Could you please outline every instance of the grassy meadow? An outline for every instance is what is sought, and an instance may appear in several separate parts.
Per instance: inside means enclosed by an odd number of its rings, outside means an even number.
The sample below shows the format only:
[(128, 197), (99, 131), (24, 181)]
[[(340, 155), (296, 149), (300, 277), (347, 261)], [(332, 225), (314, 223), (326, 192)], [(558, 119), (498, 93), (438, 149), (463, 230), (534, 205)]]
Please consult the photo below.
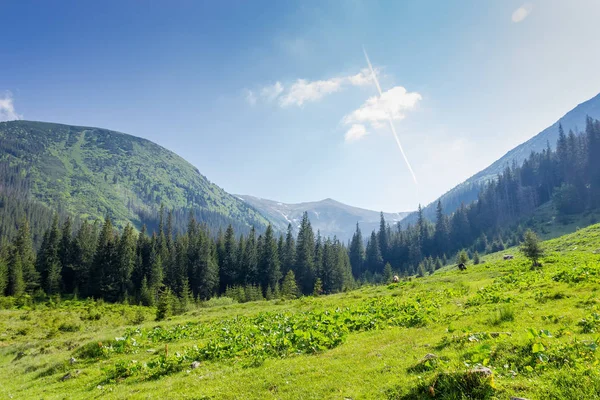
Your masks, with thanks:
[[(372, 286), (336, 295), (234, 304), (218, 298), (186, 313), (160, 322), (154, 320), (156, 309), (90, 301), (62, 301), (0, 310), (0, 399), (153, 398), (216, 399), (452, 399), (470, 398), (585, 399), (600, 397), (599, 351), (600, 309), (600, 224), (543, 243), (546, 253), (539, 268), (531, 269), (531, 263), (514, 249), (483, 257), (484, 264), (470, 265), (464, 273), (448, 266), (431, 275), (384, 286)], [(513, 260), (502, 260), (507, 252), (516, 256)]]

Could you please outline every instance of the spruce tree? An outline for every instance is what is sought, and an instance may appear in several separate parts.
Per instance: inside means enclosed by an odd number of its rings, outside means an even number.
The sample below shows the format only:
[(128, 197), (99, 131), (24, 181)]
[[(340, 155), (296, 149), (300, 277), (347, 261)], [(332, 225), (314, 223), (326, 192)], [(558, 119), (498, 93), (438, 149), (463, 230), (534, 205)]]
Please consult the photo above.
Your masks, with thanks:
[(58, 255), (61, 267), (61, 275), (65, 292), (72, 292), (74, 288), (74, 284), (75, 274), (73, 264), (73, 249), (72, 225), (71, 218), (67, 217), (62, 227), (58, 253)]
[(469, 258), (467, 252), (463, 249), (457, 254), (456, 263), (460, 265), (461, 264), (467, 264), (469, 260)]
[(373, 271), (371, 272), (382, 274), (384, 265), (378, 241), (378, 237), (373, 230), (371, 235), (370, 239), (367, 244), (366, 255), (366, 263), (368, 270)]
[(174, 297), (171, 292), (170, 288), (166, 287), (162, 290), (161, 290), (158, 296), (158, 301), (156, 315), (156, 320), (159, 321), (163, 320), (173, 315), (173, 309)]
[(286, 299), (294, 299), (298, 297), (299, 293), (298, 287), (294, 273), (291, 269), (286, 275), (283, 281), (281, 292), (281, 296)]
[(297, 275), (297, 278), (300, 284), (300, 289), (302, 293), (311, 293), (314, 287), (315, 275), (314, 257), (315, 253), (315, 245), (314, 234), (308, 217), (308, 213), (304, 211), (297, 240), (296, 251), (296, 266), (294, 275)]
[(7, 263), (2, 254), (0, 254), (0, 296), (1, 296), (5, 295), (6, 289), (7, 291), (8, 281), (8, 267)]
[(154, 299), (154, 297), (149, 287), (147, 282), (147, 278), (144, 276), (141, 284), (139, 296), (141, 305), (148, 306), (152, 306), (155, 304)]
[(313, 291), (313, 296), (317, 297), (323, 294), (323, 286), (322, 282), (320, 278), (317, 278), (315, 282), (315, 285)]
[(29, 222), (26, 218), (23, 218), (19, 224), (17, 235), (13, 243), (15, 250), (19, 255), (21, 267), (22, 276), (24, 284), (24, 289), (32, 293), (39, 285), (40, 277), (35, 265), (36, 262), (35, 255)]
[(534, 267), (538, 266), (539, 259), (543, 256), (544, 252), (539, 240), (536, 234), (529, 228), (524, 235), (524, 239), (520, 246), (520, 250), (526, 257), (532, 261), (532, 266)]
[(218, 243), (219, 248), (223, 247), (219, 255), (219, 280), (221, 287), (221, 292), (223, 292), (227, 286), (232, 286), (236, 284), (237, 280), (237, 267), (236, 263), (237, 249), (237, 245), (233, 228), (230, 223), (223, 238), (222, 241)]
[(284, 256), (282, 260), (282, 274), (285, 276), (289, 270), (291, 270), (295, 267), (296, 259), (296, 245), (291, 223), (289, 223), (287, 229), (284, 248)]
[(356, 225), (356, 230), (352, 238), (349, 250), (349, 255), (352, 272), (355, 277), (358, 277), (362, 275), (364, 271), (363, 267), (365, 260), (365, 252), (363, 240), (360, 228), (358, 222)]
[(17, 250), (14, 245), (10, 250), (10, 255), (8, 263), (8, 283), (7, 294), (10, 296), (19, 297), (24, 293), (26, 288), (26, 284), (24, 278), (23, 270), (22, 266), (21, 255)]
[(391, 283), (393, 279), (393, 273), (392, 268), (390, 263), (389, 262), (385, 264), (383, 272), (383, 279), (385, 283)]
[(387, 229), (386, 222), (382, 211), (380, 214), (380, 225), (378, 235), (378, 241), (380, 249), (381, 254), (384, 262), (389, 260), (389, 239), (387, 233)]
[(48, 295), (52, 295), (60, 293), (61, 287), (61, 273), (62, 267), (59, 255), (59, 251), (61, 236), (58, 224), (58, 215), (55, 214), (51, 228), (46, 234), (40, 250), (41, 255), (38, 259), (38, 270), (40, 271), (42, 279), (42, 285), (45, 291)]
[(281, 278), (280, 264), (277, 243), (274, 237), (273, 229), (271, 225), (269, 225), (265, 233), (261, 257), (260, 258), (259, 271), (261, 278), (262, 287), (267, 287), (269, 286), (274, 287), (277, 285)]

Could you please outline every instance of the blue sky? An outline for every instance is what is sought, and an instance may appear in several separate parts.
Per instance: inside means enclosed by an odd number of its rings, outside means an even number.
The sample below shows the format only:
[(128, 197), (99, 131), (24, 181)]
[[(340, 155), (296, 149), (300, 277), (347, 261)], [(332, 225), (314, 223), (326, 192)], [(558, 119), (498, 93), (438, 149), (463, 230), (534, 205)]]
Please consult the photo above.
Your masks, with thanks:
[[(407, 1), (164, 1), (68, 1), (52, 2), (0, 0), (0, 37), (0, 119), (29, 119), (108, 128), (151, 139), (187, 159), (212, 181), (229, 191), (289, 202), (313, 201), (329, 197), (352, 205), (384, 211), (410, 210), (429, 202), (546, 127), (570, 109), (600, 92), (600, 58), (597, 28), (600, 4), (597, 0)], [(415, 186), (386, 121), (390, 115), (419, 182)], [(380, 98), (361, 48), (367, 51), (384, 94)]]

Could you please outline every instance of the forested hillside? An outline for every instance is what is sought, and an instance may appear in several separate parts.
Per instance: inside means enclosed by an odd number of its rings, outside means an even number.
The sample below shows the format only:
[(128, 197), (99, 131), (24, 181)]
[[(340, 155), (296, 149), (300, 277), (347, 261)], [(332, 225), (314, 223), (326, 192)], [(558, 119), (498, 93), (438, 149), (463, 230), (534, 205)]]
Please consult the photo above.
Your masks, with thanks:
[[(108, 130), (29, 121), (0, 122), (0, 195), (16, 199), (13, 203), (27, 200), (83, 220), (103, 219), (108, 215), (121, 230), (129, 223), (139, 230), (146, 223), (151, 231), (157, 228), (159, 206), (173, 211), (174, 228), (178, 231), (186, 227), (189, 211), (193, 213), (195, 218), (216, 230), (233, 224), (239, 231), (248, 232), (252, 225), (262, 232), (268, 222), (254, 209), (209, 181), (193, 166), (175, 154), (147, 140)], [(0, 202), (0, 224), (5, 234), (15, 229), (14, 211), (4, 209)], [(37, 220), (30, 211), (31, 224), (37, 225)]]
[[(393, 229), (383, 224), (378, 233), (372, 233), (367, 245), (364, 267), (354, 273), (377, 271), (382, 274), (385, 262), (389, 262), (403, 272), (423, 274), (443, 264), (435, 258), (446, 259), (462, 249), (468, 249), (471, 254), (501, 250), (518, 242), (529, 220), (542, 205), (547, 205), (556, 210), (553, 216), (559, 220), (597, 210), (600, 206), (600, 121), (587, 118), (585, 134), (577, 135), (571, 130), (567, 135), (560, 125), (556, 151), (549, 146), (539, 153), (532, 152), (521, 166), (515, 163), (508, 167), (495, 179), (486, 184), (479, 193), (476, 201), (462, 206), (449, 216), (444, 213), (442, 201), (438, 201), (435, 223), (430, 223), (424, 216), (424, 212), (419, 208), (416, 224), (405, 229)], [(360, 262), (362, 235), (357, 230), (350, 249), (350, 257), (354, 269)], [(593, 217), (586, 224), (594, 223)]]
[[(504, 171), (507, 166), (519, 165), (528, 158), (531, 152), (543, 152), (549, 144), (554, 151), (559, 135), (559, 125), (568, 132), (572, 130), (576, 136), (584, 133), (588, 117), (595, 119), (600, 118), (600, 93), (597, 96), (578, 105), (553, 124), (532, 138), (516, 147), (485, 169), (479, 172), (446, 193), (439, 198), (443, 204), (445, 213), (450, 214), (459, 208), (462, 203), (467, 204), (477, 199), (480, 191), (484, 188), (486, 183)], [(423, 208), (423, 212), (426, 218), (432, 220), (436, 217), (437, 200)], [(415, 224), (418, 215), (414, 212), (402, 221), (405, 226), (410, 223)]]
[[(335, 293), (365, 282), (387, 282), (393, 274), (422, 276), (440, 268), (458, 254), (461, 261), (472, 257), (477, 264), (480, 253), (496, 252), (519, 242), (530, 218), (542, 204), (550, 204), (557, 210), (559, 219), (600, 208), (600, 122), (588, 118), (585, 135), (565, 134), (561, 127), (556, 152), (549, 147), (540, 153), (532, 153), (522, 166), (509, 167), (481, 191), (477, 201), (461, 207), (450, 216), (445, 215), (440, 201), (435, 224), (428, 222), (420, 209), (417, 224), (406, 229), (392, 229), (382, 214), (379, 231), (372, 231), (365, 242), (358, 224), (348, 250), (337, 238), (326, 238), (316, 235), (305, 211), (296, 236), (290, 224), (286, 235), (277, 236), (270, 224), (263, 236), (253, 229), (246, 235), (229, 226), (226, 231), (213, 231), (190, 215), (184, 232), (176, 234), (173, 213), (160, 209), (158, 231), (149, 236), (144, 229), (138, 235), (129, 224), (120, 232), (114, 228), (111, 218), (107, 217), (103, 224), (85, 222), (76, 230), (68, 217), (61, 224), (58, 214), (38, 226), (50, 226), (44, 235), (39, 252), (34, 250), (30, 226), (25, 217), (20, 221), (18, 232), (10, 244), (0, 250), (0, 293), (17, 297), (27, 293), (76, 294), (114, 301), (126, 301), (150, 305), (157, 303), (161, 294), (174, 295), (187, 302), (194, 298), (206, 299), (223, 294), (241, 301), (263, 298), (293, 297), (315, 293)], [(35, 211), (39, 219), (50, 217), (47, 211)]]

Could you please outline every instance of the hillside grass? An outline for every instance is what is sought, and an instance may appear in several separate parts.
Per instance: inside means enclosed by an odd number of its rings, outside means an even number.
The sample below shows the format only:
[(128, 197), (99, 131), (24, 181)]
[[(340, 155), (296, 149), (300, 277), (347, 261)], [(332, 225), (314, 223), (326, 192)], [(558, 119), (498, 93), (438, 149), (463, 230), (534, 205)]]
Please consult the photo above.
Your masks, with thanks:
[[(486, 256), (482, 265), (469, 265), (465, 273), (449, 267), (430, 276), (385, 286), (369, 287), (337, 295), (198, 308), (166, 321), (154, 322), (155, 309), (87, 301), (65, 301), (29, 309), (0, 310), (0, 398), (108, 398), (273, 399), (383, 399), (441, 398), (489, 398), (508, 399), (511, 395), (531, 399), (599, 398), (600, 388), (599, 358), (600, 302), (598, 292), (600, 280), (600, 225), (595, 225), (544, 243), (546, 251), (541, 268), (535, 268), (514, 249)], [(492, 376), (473, 370), (482, 367), (490, 368)], [(503, 261), (503, 253), (515, 254), (515, 260)], [(192, 368), (193, 361), (199, 361), (198, 368)]]
[(143, 223), (139, 212), (156, 212), (162, 203), (167, 210), (203, 210), (221, 215), (248, 226), (256, 225), (258, 229), (269, 224), (263, 216), (240, 199), (227, 193), (204, 176), (192, 165), (174, 153), (148, 140), (117, 132), (96, 128), (88, 128), (58, 124), (19, 120), (0, 123), (0, 165), (6, 169), (6, 177), (0, 172), (0, 181), (4, 180), (8, 188), (17, 181), (25, 182), (28, 196), (50, 207), (81, 218), (102, 219), (109, 214), (115, 225), (121, 229), (129, 222), (139, 229)]

